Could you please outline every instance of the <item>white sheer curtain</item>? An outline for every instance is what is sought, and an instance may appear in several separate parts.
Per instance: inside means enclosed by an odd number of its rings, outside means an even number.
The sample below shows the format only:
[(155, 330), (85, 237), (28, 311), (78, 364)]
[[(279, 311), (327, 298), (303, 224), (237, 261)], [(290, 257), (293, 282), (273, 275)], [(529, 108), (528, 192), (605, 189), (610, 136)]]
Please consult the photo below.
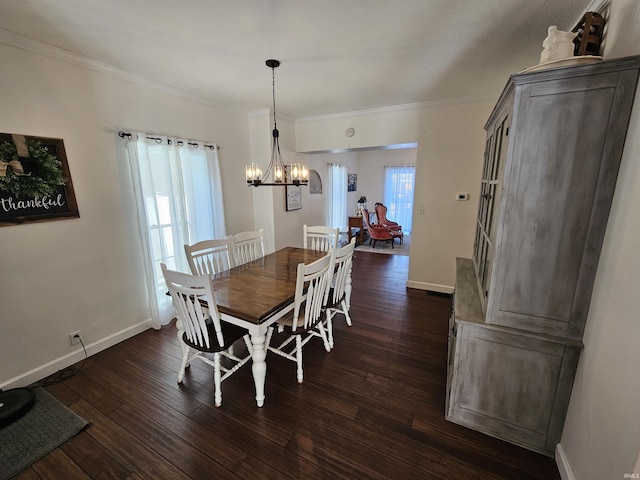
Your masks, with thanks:
[(339, 228), (341, 232), (347, 230), (347, 170), (345, 166), (337, 164), (328, 164), (328, 174), (326, 203), (327, 221), (327, 225), (333, 228)]
[(413, 201), (414, 197), (415, 177), (415, 166), (385, 166), (385, 178), (384, 203), (387, 208), (387, 219), (396, 222), (402, 226), (403, 233), (410, 233), (412, 228)]
[(163, 262), (171, 269), (190, 272), (182, 245), (213, 238), (222, 238), (226, 235), (219, 164), (216, 146), (197, 141), (157, 136), (150, 137), (143, 133), (136, 132), (124, 137), (135, 197), (140, 236), (144, 254), (145, 271), (153, 326), (157, 328), (169, 322), (174, 315), (170, 299), (166, 294), (166, 288), (160, 266)]

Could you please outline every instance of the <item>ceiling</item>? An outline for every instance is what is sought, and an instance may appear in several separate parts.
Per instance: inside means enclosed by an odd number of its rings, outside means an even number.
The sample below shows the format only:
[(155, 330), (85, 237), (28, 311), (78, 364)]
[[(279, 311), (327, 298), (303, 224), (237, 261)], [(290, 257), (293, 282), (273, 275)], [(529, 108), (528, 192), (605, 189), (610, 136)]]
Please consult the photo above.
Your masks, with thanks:
[(498, 95), (508, 75), (537, 64), (549, 25), (570, 31), (591, 4), (589, 0), (183, 0), (1, 0), (0, 9), (0, 42), (47, 52), (77, 62), (84, 59), (95, 68), (159, 86), (212, 105), (249, 111), (271, 108), (271, 71), (264, 62), (271, 57), (282, 61), (276, 72), (276, 112), (297, 118), (419, 103)]

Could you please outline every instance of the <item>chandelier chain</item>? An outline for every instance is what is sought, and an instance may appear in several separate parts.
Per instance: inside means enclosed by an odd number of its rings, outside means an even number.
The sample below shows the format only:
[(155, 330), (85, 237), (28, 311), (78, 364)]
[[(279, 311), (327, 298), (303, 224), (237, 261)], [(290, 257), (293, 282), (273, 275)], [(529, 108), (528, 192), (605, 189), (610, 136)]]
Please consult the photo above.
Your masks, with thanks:
[(272, 89), (273, 107), (274, 127), (274, 129), (277, 129), (276, 114), (275, 90), (275, 67), (272, 67)]
[(284, 165), (279, 143), (279, 132), (277, 128), (277, 120), (275, 90), (275, 68), (279, 66), (280, 62), (274, 59), (270, 59), (265, 62), (267, 66), (272, 69), (272, 87), (273, 127), (272, 134), (273, 138), (272, 153), (270, 161), (264, 172), (258, 163), (247, 164), (245, 168), (246, 176), (246, 182), (248, 186), (256, 186), (293, 185), (297, 186), (304, 185), (308, 185), (308, 166), (297, 162), (291, 163), (288, 167)]

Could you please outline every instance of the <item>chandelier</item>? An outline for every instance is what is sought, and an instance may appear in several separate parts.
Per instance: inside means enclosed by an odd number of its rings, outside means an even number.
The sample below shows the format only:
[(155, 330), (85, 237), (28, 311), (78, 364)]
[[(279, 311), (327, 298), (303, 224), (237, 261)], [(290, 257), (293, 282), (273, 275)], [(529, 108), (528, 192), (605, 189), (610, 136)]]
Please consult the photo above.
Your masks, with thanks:
[(272, 69), (273, 120), (274, 126), (272, 133), (273, 139), (273, 145), (271, 157), (268, 167), (263, 171), (259, 164), (253, 163), (246, 165), (246, 180), (247, 186), (255, 186), (302, 185), (308, 185), (308, 170), (307, 166), (299, 163), (295, 163), (285, 166), (281, 155), (279, 143), (279, 132), (277, 128), (275, 96), (275, 70), (281, 63), (277, 60), (271, 59), (266, 61), (266, 65)]

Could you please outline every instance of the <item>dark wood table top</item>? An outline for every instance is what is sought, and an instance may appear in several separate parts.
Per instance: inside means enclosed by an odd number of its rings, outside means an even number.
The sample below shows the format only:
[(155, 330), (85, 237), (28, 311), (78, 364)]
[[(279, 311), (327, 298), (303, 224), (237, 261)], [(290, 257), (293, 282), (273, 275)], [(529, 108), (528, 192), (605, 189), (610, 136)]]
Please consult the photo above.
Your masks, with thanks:
[(308, 264), (326, 255), (325, 252), (293, 247), (286, 247), (259, 259), (217, 274), (213, 278), (213, 286), (217, 305), (220, 312), (257, 324), (261, 324), (272, 315), (284, 307), (292, 303), (294, 299), (298, 264), (303, 263)]

